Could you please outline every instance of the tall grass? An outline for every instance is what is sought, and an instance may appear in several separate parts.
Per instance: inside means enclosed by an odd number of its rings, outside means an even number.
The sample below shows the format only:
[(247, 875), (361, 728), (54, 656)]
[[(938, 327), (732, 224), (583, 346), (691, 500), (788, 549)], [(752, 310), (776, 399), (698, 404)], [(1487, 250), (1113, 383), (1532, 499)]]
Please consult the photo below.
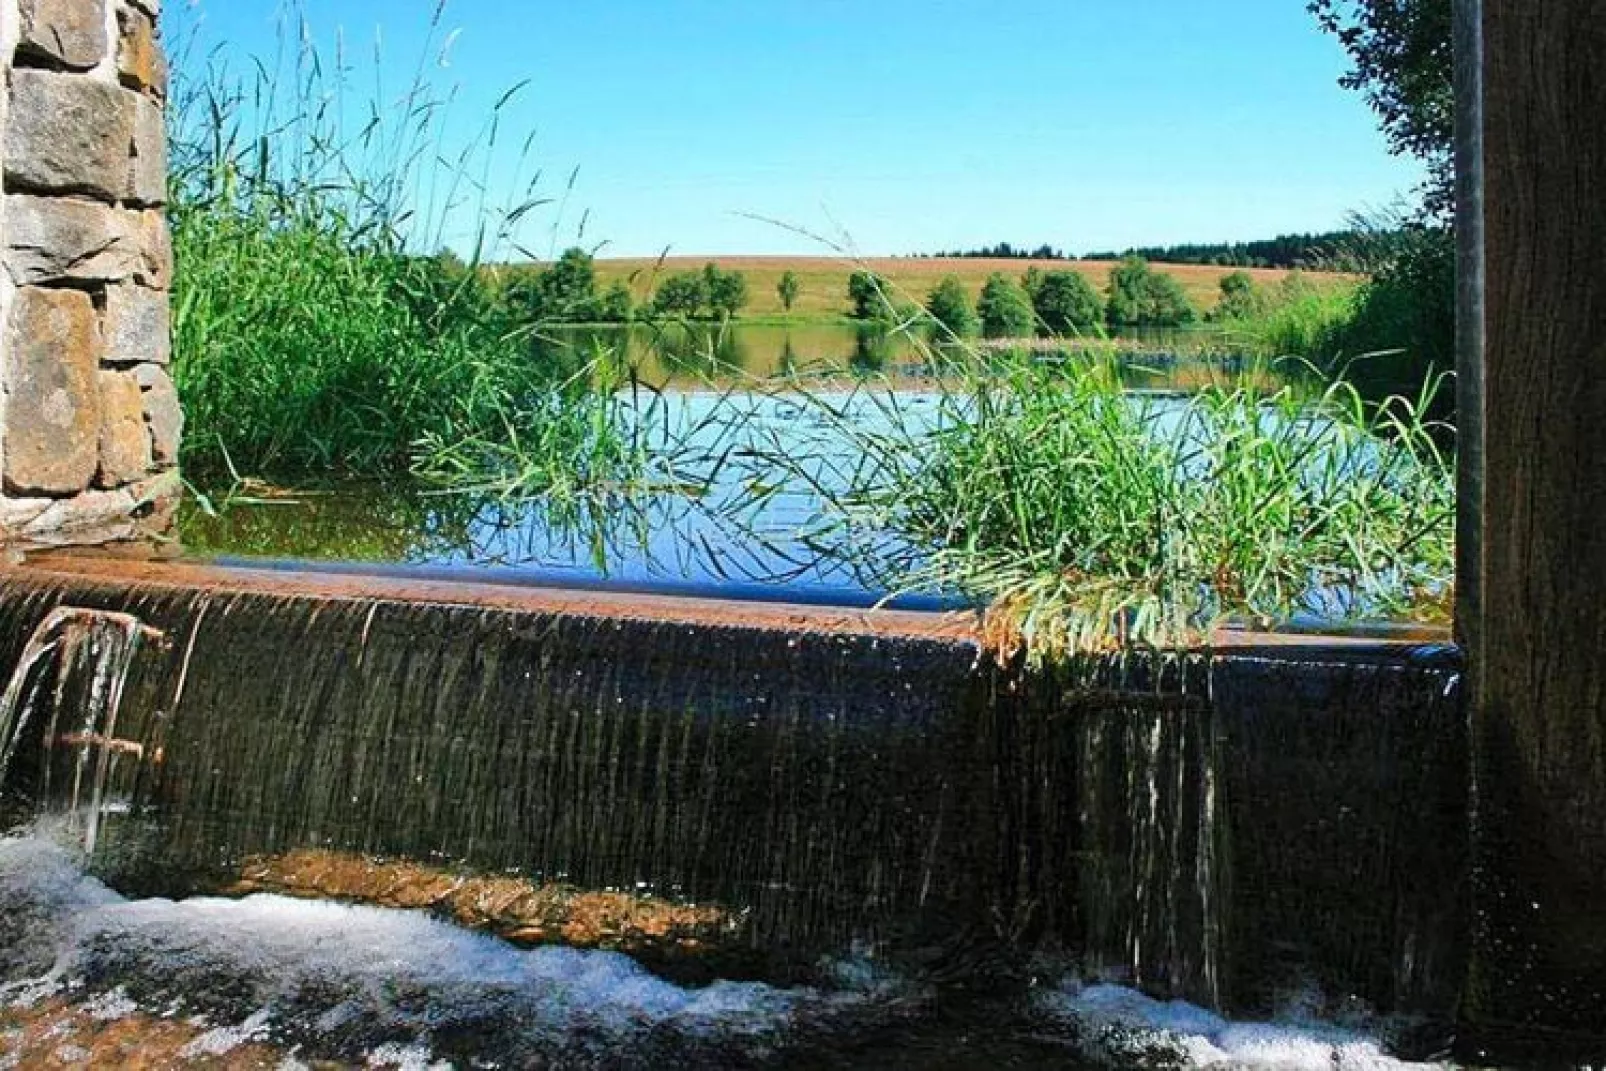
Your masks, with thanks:
[[(343, 56), (322, 57), (305, 25), (291, 23), (278, 57), (241, 63), (222, 52), (197, 57), (193, 42), (179, 61), (170, 121), (173, 147), (171, 217), (175, 246), (175, 377), (189, 419), (184, 462), (193, 479), (238, 473), (294, 479), (323, 475), (417, 474), (444, 483), (463, 478), (469, 443), (481, 444), (491, 465), (498, 451), (516, 448), (523, 459), (522, 484), (550, 483), (559, 494), (579, 491), (581, 479), (618, 479), (626, 457), (601, 411), (609, 404), (575, 369), (532, 361), (529, 326), (516, 324), (479, 267), (484, 255), (507, 248), (542, 201), (532, 178), (511, 206), (493, 201), (487, 169), (508, 166), (502, 126), (515, 95), (505, 95), (475, 135), (458, 145), (450, 92), (436, 91), (427, 74), (435, 45), (427, 46), (412, 82), (394, 97), (361, 98)], [(468, 258), (433, 254), (464, 215), (477, 220)], [(513, 147), (513, 167), (526, 172), (527, 143)], [(431, 24), (439, 43), (444, 5), (438, 5)]]
[(958, 588), (987, 606), (990, 636), (1001, 649), (1025, 648), (1039, 658), (1132, 645), (1169, 646), (1198, 642), (1225, 619), (1269, 624), (1312, 612), (1326, 619), (1431, 616), (1453, 576), (1454, 470), (1425, 414), (1439, 385), (1431, 382), (1420, 397), (1371, 406), (1342, 381), (1312, 395), (1301, 387), (1214, 386), (1185, 399), (1126, 395), (1109, 366), (1098, 361), (1048, 362), (961, 362), (946, 377), (932, 413), (886, 394), (805, 394), (818, 422), (837, 442), (814, 451), (769, 450), (762, 463), (814, 488), (822, 500), (821, 541), (868, 530), (899, 533), (916, 548), (917, 557), (898, 582), (899, 589)]

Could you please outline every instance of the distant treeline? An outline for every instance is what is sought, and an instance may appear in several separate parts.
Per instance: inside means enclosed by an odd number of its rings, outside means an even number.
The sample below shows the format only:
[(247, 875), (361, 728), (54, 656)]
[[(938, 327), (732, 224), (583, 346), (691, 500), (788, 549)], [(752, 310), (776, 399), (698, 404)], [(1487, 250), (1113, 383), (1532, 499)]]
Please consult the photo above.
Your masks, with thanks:
[(1364, 270), (1365, 251), (1378, 237), (1351, 229), (1317, 234), (1288, 234), (1265, 240), (1231, 243), (1192, 243), (1089, 252), (1080, 258), (1066, 255), (1061, 249), (1045, 244), (1033, 248), (1004, 242), (979, 249), (944, 251), (934, 254), (936, 258), (1117, 261), (1130, 256), (1157, 263), (1291, 270), (1301, 269)]
[(1045, 244), (1032, 248), (1015, 246), (1007, 242), (1001, 242), (994, 246), (968, 250), (940, 251), (934, 254), (916, 254), (917, 258), (958, 259), (1012, 259), (1035, 260), (1066, 260), (1077, 259), (1068, 255), (1061, 249)]
[(1292, 270), (1325, 268), (1342, 270), (1353, 267), (1358, 248), (1367, 237), (1352, 229), (1316, 234), (1288, 234), (1265, 240), (1235, 243), (1194, 243), (1093, 253), (1083, 259), (1114, 260), (1126, 256), (1138, 256), (1150, 261), (1164, 263)]

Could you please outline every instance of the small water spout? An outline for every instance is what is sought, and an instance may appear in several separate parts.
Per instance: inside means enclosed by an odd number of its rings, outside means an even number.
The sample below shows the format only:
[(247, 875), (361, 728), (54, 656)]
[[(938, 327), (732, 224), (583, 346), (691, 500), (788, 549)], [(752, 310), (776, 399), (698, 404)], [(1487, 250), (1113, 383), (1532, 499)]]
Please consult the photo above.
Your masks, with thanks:
[[(86, 853), (95, 851), (109, 772), (119, 756), (145, 757), (142, 743), (118, 738), (118, 718), (129, 673), (143, 644), (164, 642), (165, 635), (131, 614), (73, 607), (58, 607), (47, 615), (29, 638), (0, 700), (0, 789), (6, 788), (13, 765), (31, 740), (40, 740), (44, 754), (40, 767), (39, 797), (46, 800), (58, 792), (66, 798), (70, 834), (81, 839)], [(43, 716), (48, 718), (41, 736), (34, 736), (34, 727)], [(65, 786), (51, 783), (62, 776), (69, 782)]]

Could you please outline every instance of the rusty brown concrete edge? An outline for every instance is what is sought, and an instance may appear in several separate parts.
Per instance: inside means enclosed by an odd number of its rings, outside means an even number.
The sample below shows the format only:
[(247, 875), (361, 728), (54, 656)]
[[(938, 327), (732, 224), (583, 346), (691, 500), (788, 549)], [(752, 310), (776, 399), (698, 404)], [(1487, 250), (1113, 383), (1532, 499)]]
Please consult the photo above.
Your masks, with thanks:
[[(499, 584), (479, 581), (440, 580), (214, 565), (180, 560), (157, 561), (56, 554), (0, 567), (0, 584), (9, 579), (66, 585), (75, 582), (104, 586), (363, 602), (423, 604), (613, 620), (628, 620), (875, 639), (928, 641), (956, 645), (974, 657), (983, 649), (978, 613), (846, 608)], [(1291, 661), (1459, 662), (1447, 629), (1415, 628), (1384, 636), (1337, 633), (1281, 632), (1225, 628), (1214, 632), (1208, 650), (1218, 658), (1272, 658)]]
[(974, 613), (926, 613), (902, 610), (872, 610), (488, 583), (212, 565), (179, 561), (136, 561), (62, 554), (0, 567), (0, 584), (10, 580), (68, 585), (75, 582), (122, 588), (340, 601), (419, 604), (598, 619), (660, 622), (686, 625), (871, 638), (947, 642), (979, 651), (977, 620)]

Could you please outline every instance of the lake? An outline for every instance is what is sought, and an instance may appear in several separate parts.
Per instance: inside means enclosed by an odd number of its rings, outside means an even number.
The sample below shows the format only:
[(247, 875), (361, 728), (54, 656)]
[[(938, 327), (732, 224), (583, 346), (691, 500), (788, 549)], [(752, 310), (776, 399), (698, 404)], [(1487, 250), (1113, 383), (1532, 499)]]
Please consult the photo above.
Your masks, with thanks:
[[(838, 325), (794, 326), (567, 328), (537, 342), (548, 358), (578, 363), (594, 352), (623, 352), (641, 382), (655, 389), (642, 395), (662, 433), (675, 442), (680, 475), (668, 490), (603, 496), (563, 511), (541, 501), (512, 501), (493, 496), (438, 492), (405, 483), (350, 483), (238, 497), (213, 514), (191, 502), (182, 516), (182, 542), (189, 553), (226, 562), (363, 569), (416, 576), (466, 576), (508, 582), (866, 606), (886, 600), (905, 608), (945, 608), (964, 601), (952, 593), (903, 591), (898, 580), (920, 553), (892, 533), (851, 531), (823, 510), (822, 495), (802, 487), (763, 488), (765, 451), (816, 454), (816, 480), (845, 480), (844, 439), (830, 435), (830, 414), (773, 385), (789, 376), (843, 400), (848, 420), (872, 428), (893, 418), (877, 399), (890, 400), (905, 428), (920, 431), (940, 408), (941, 394), (932, 363), (939, 359), (927, 341), (894, 331)], [(1174, 333), (1122, 340), (1130, 355), (1117, 366), (1129, 390), (1162, 396), (1253, 376), (1231, 359), (1199, 357), (1200, 333)]]

